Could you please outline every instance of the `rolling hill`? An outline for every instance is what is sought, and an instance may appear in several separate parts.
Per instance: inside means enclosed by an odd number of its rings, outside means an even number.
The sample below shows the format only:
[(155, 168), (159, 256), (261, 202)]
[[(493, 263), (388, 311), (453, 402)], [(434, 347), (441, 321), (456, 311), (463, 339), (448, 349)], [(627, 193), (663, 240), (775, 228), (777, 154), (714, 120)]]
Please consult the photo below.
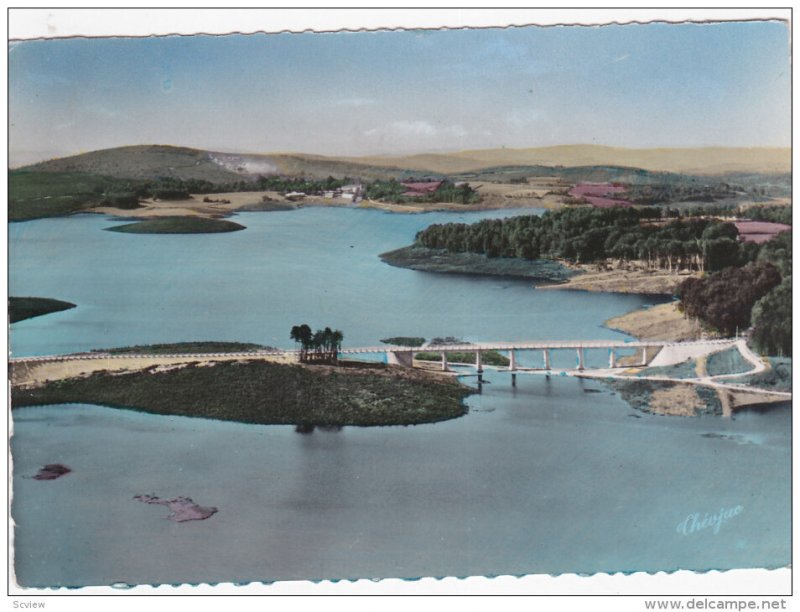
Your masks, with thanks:
[(653, 171), (706, 175), (715, 175), (731, 173), (788, 173), (791, 169), (791, 148), (728, 148), (724, 147), (629, 149), (594, 145), (565, 145), (548, 147), (517, 149), (491, 149), (442, 154), (428, 154), (399, 157), (367, 157), (349, 158), (353, 162), (376, 166), (385, 165), (429, 172), (452, 173), (472, 172), (492, 167), (507, 166), (612, 166), (636, 168)]
[(138, 145), (101, 150), (37, 163), (22, 169), (39, 172), (78, 173), (120, 178), (145, 179), (164, 177), (184, 179), (200, 179), (215, 183), (240, 181), (262, 174), (304, 175), (318, 178), (353, 176), (369, 179), (403, 178), (413, 174), (459, 174), (499, 167), (563, 166), (568, 167), (610, 166), (699, 175), (718, 175), (730, 173), (789, 173), (791, 168), (791, 150), (787, 148), (735, 148), (629, 149), (590, 145), (571, 145), (524, 149), (492, 149), (441, 154), (426, 154), (396, 157), (332, 157), (296, 153), (254, 154), (233, 154), (162, 145)]

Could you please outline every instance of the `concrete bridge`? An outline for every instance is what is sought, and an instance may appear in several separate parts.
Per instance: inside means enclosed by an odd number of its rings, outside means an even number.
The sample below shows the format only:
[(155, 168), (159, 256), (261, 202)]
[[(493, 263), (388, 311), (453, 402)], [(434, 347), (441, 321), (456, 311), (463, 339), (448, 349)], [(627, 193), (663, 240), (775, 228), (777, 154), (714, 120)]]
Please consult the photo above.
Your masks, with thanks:
[[(491, 342), (410, 347), (389, 346), (352, 349), (343, 349), (341, 354), (376, 353), (387, 353), (387, 362), (407, 366), (413, 365), (413, 356), (418, 353), (439, 353), (441, 357), (441, 371), (448, 371), (448, 353), (474, 353), (473, 362), (479, 376), (483, 373), (482, 353), (488, 351), (507, 352), (509, 363), (507, 370), (513, 373), (519, 370), (541, 369), (546, 371), (551, 370), (551, 352), (558, 350), (574, 350), (576, 355), (576, 370), (581, 371), (587, 369), (585, 351), (591, 349), (606, 349), (608, 353), (608, 369), (619, 368), (617, 351), (625, 349), (641, 349), (641, 356), (637, 365), (646, 366), (658, 351), (666, 347), (677, 347), (690, 354), (700, 354), (718, 350), (734, 344), (734, 340), (721, 339), (689, 342), (653, 341), (580, 340), (560, 341), (537, 341)], [(517, 351), (539, 351), (542, 355), (541, 368), (520, 368), (517, 364)], [(631, 367), (631, 363), (623, 367)]]
[[(732, 339), (685, 342), (601, 340), (578, 340), (558, 341), (548, 340), (452, 344), (415, 347), (385, 345), (365, 347), (345, 347), (340, 350), (340, 356), (353, 356), (371, 354), (384, 354), (388, 363), (412, 367), (415, 355), (419, 353), (438, 353), (441, 357), (441, 371), (449, 371), (448, 353), (470, 353), (474, 355), (472, 362), (480, 378), (484, 368), (482, 354), (487, 351), (507, 352), (509, 363), (506, 369), (512, 373), (512, 381), (516, 381), (516, 371), (551, 370), (551, 356), (554, 351), (574, 351), (576, 358), (576, 371), (588, 370), (585, 354), (586, 350), (608, 350), (608, 368), (630, 367), (635, 364), (619, 365), (617, 352), (626, 349), (642, 350), (635, 365), (646, 366), (658, 352), (669, 353), (671, 357), (653, 365), (666, 365), (684, 360), (689, 357), (720, 350), (735, 343)], [(144, 359), (181, 361), (192, 360), (279, 358), (296, 361), (299, 357), (300, 350), (274, 350), (227, 353), (186, 353), (164, 354), (130, 353), (113, 354), (102, 352), (12, 358), (9, 363), (26, 364), (73, 361)], [(520, 367), (517, 361), (517, 353), (535, 351), (541, 352), (542, 359), (540, 368)], [(670, 351), (661, 351), (667, 347)]]

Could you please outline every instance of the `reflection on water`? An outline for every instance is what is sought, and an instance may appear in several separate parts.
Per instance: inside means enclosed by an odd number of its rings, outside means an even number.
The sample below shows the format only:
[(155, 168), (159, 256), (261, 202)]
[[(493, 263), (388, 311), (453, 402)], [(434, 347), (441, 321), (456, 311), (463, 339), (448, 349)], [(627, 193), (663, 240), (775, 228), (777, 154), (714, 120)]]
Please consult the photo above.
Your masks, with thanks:
[[(786, 566), (790, 559), (789, 410), (781, 409), (736, 419), (662, 417), (635, 413), (598, 382), (520, 374), (513, 388), (507, 373), (487, 371), (482, 394), (469, 397), (470, 413), (453, 421), (409, 427), (346, 428), (298, 436), (291, 426), (261, 426), (152, 415), (88, 406), (25, 408), (16, 413), (14, 439), (17, 570), (21, 583), (29, 585), (229, 581), (626, 571)], [(137, 493), (167, 497), (186, 496), (220, 511), (205, 521), (175, 525), (132, 501)], [(678, 528), (692, 515), (743, 507), (718, 530), (700, 528), (684, 535)], [(53, 482), (40, 482), (27, 478), (43, 465), (58, 462), (71, 466), (73, 472)]]
[[(278, 347), (293, 347), (288, 330), (303, 321), (315, 328), (327, 326), (343, 330), (346, 346), (376, 346), (382, 338), (401, 335), (432, 337), (455, 336), (469, 341), (522, 339), (621, 338), (625, 336), (601, 327), (604, 320), (654, 300), (635, 296), (533, 290), (527, 281), (423, 273), (387, 266), (378, 257), (379, 253), (412, 243), (415, 232), (431, 223), (454, 219), (446, 214), (394, 215), (368, 210), (310, 208), (291, 212), (239, 214), (237, 221), (249, 227), (246, 231), (213, 235), (137, 235), (101, 231), (116, 222), (95, 215), (33, 221), (9, 225), (10, 294), (55, 297), (76, 303), (78, 308), (21, 322), (13, 326), (11, 342), (14, 355), (51, 354), (139, 344), (203, 340), (255, 342)], [(460, 214), (456, 219), (471, 220), (512, 212)], [(575, 355), (564, 353), (564, 367), (574, 364)]]

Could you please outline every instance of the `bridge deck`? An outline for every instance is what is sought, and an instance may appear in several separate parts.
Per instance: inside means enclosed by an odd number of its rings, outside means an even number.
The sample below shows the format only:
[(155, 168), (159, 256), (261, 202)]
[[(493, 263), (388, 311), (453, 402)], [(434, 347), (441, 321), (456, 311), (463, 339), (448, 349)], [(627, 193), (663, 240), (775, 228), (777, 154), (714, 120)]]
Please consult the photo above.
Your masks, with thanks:
[[(719, 339), (684, 342), (658, 341), (592, 340), (578, 340), (556, 341), (548, 340), (505, 342), (492, 342), (414, 347), (388, 345), (367, 347), (344, 347), (339, 351), (340, 355), (387, 353), (450, 352), (470, 352), (494, 350), (503, 351), (576, 349), (627, 349), (679, 346), (684, 347), (694, 346), (725, 345), (734, 343), (735, 339)], [(165, 354), (131, 353), (112, 354), (100, 352), (22, 357), (9, 359), (9, 363), (19, 363), (49, 361), (144, 358), (187, 359), (242, 358), (254, 358), (272, 356), (296, 356), (301, 351), (291, 349), (283, 350), (278, 349), (270, 351), (263, 351), (224, 353), (185, 353)]]

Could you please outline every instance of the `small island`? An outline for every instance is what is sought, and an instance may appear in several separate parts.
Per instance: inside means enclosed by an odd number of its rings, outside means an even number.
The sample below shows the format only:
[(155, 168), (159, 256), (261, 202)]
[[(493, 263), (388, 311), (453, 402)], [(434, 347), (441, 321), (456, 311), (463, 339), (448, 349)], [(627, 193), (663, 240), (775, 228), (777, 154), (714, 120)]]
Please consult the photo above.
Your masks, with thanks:
[(139, 370), (96, 371), (88, 375), (41, 382), (37, 385), (12, 388), (12, 409), (35, 405), (89, 403), (156, 414), (198, 417), (247, 423), (311, 426), (343, 426), (408, 425), (439, 421), (460, 417), (468, 411), (462, 399), (475, 392), (448, 375), (373, 363), (339, 361), (339, 366), (277, 363), (263, 358), (225, 361), (187, 362), (164, 366), (152, 365)]
[(576, 272), (556, 261), (539, 259), (535, 260), (507, 257), (489, 257), (484, 254), (461, 252), (453, 252), (443, 249), (428, 248), (417, 244), (381, 254), (381, 260), (392, 266), (427, 272), (452, 273), (519, 278), (547, 284), (566, 282)]
[(163, 217), (148, 219), (134, 223), (111, 227), (106, 229), (113, 232), (144, 234), (200, 234), (233, 232), (247, 229), (242, 225), (227, 220), (199, 217)]
[(50, 298), (32, 297), (9, 297), (9, 311), (10, 323), (15, 323), (24, 320), (70, 309), (75, 308), (76, 304)]

